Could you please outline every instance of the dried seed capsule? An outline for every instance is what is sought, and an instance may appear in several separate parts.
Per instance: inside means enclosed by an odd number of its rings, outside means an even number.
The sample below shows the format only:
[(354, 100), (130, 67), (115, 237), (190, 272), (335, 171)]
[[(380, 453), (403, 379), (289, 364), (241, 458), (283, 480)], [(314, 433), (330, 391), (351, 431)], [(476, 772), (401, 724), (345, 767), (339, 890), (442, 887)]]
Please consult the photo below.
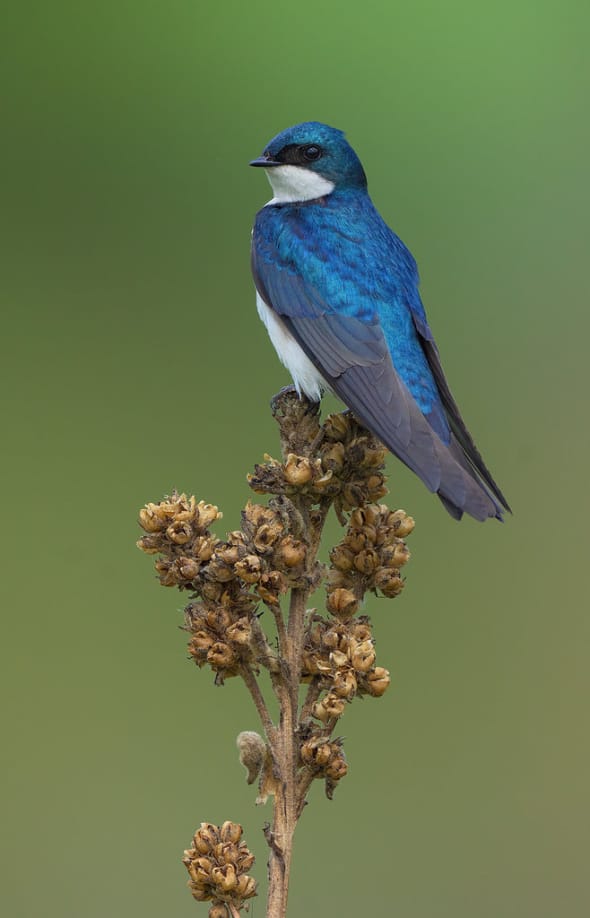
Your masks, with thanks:
[(229, 918), (229, 913), (225, 904), (221, 903), (218, 903), (211, 906), (208, 913), (208, 918)]
[(312, 710), (313, 716), (317, 719), (324, 723), (330, 720), (339, 718), (343, 713), (345, 704), (345, 700), (339, 697), (335, 693), (331, 692), (315, 703)]
[(329, 762), (325, 770), (326, 777), (334, 781), (339, 781), (347, 774), (348, 768), (346, 760), (342, 751), (340, 750), (338, 754), (334, 755)]
[(147, 554), (155, 554), (161, 551), (163, 547), (163, 538), (161, 534), (151, 534), (143, 537), (136, 542), (137, 547), (139, 548)]
[(366, 681), (367, 689), (368, 693), (375, 697), (379, 697), (382, 696), (389, 686), (391, 681), (389, 672), (382, 667), (375, 667), (375, 669), (367, 674)]
[(193, 529), (189, 522), (175, 521), (166, 529), (166, 535), (169, 540), (178, 545), (183, 545), (188, 543), (193, 538)]
[(241, 646), (245, 646), (249, 645), (252, 637), (251, 625), (248, 619), (243, 617), (227, 628), (226, 633), (227, 639), (233, 644)]
[(352, 618), (359, 608), (359, 602), (354, 593), (350, 590), (342, 588), (337, 588), (328, 594), (326, 606), (329, 612), (344, 621)]
[(336, 474), (340, 473), (345, 466), (346, 453), (344, 445), (339, 441), (330, 445), (326, 448), (322, 450), (321, 457), (322, 466), (326, 471), (330, 471)]
[(245, 874), (240, 876), (236, 887), (236, 896), (241, 900), (250, 898), (256, 895), (257, 884), (254, 878)]
[(398, 595), (402, 590), (404, 586), (404, 582), (396, 569), (384, 568), (379, 568), (376, 573), (374, 579), (374, 587), (382, 592), (385, 597), (392, 598)]
[(224, 515), (219, 511), (217, 506), (205, 503), (204, 501), (200, 501), (197, 506), (196, 511), (196, 520), (201, 530), (208, 528), (212, 523), (221, 518)]
[(400, 509), (394, 512), (390, 512), (387, 518), (387, 525), (393, 528), (398, 537), (403, 538), (409, 535), (415, 527), (415, 521), (411, 516), (407, 515), (405, 511)]
[(351, 662), (355, 671), (361, 673), (367, 673), (373, 667), (376, 657), (375, 649), (371, 640), (366, 640), (357, 644), (351, 655)]
[(139, 524), (147, 533), (155, 533), (166, 528), (167, 524), (167, 518), (160, 513), (159, 514), (157, 505), (149, 503), (139, 512)]
[(374, 549), (366, 549), (356, 554), (354, 561), (355, 568), (361, 573), (365, 575), (371, 575), (379, 566), (379, 557), (377, 553)]
[(205, 822), (202, 822), (194, 837), (194, 843), (196, 848), (204, 854), (210, 851), (219, 841), (219, 832), (218, 827), (213, 824)]
[(235, 663), (236, 657), (234, 652), (229, 645), (223, 642), (215, 642), (209, 649), (207, 656), (207, 661), (210, 665), (221, 668), (229, 668)]
[(231, 892), (237, 885), (237, 878), (235, 866), (232, 864), (228, 864), (221, 867), (214, 867), (211, 872), (211, 876), (212, 882), (224, 892)]
[(190, 581), (199, 575), (200, 564), (192, 558), (186, 557), (180, 557), (177, 562), (179, 573), (183, 579)]
[(351, 433), (350, 416), (340, 413), (335, 413), (328, 416), (325, 421), (323, 426), (325, 438), (332, 441), (345, 441)]
[(337, 671), (334, 675), (332, 691), (338, 696), (349, 701), (355, 696), (357, 689), (357, 680), (353, 671), (349, 669)]
[(306, 546), (302, 541), (297, 540), (290, 536), (286, 536), (280, 542), (275, 552), (274, 561), (277, 567), (291, 569), (303, 565), (306, 555)]
[(332, 549), (330, 553), (330, 560), (334, 568), (341, 571), (348, 571), (352, 569), (354, 564), (354, 554), (348, 545), (339, 544)]
[(301, 487), (310, 482), (313, 476), (313, 469), (311, 461), (305, 457), (301, 457), (291, 453), (287, 457), (284, 466), (284, 473), (285, 481), (290, 485), (296, 487)]
[(264, 524), (259, 527), (253, 539), (253, 544), (256, 551), (260, 554), (265, 554), (270, 551), (276, 542), (281, 536), (283, 532), (283, 528), (281, 524), (277, 522), (269, 524)]
[(262, 564), (261, 559), (256, 555), (250, 554), (245, 556), (242, 560), (235, 565), (235, 572), (245, 583), (256, 583), (260, 578), (262, 570)]

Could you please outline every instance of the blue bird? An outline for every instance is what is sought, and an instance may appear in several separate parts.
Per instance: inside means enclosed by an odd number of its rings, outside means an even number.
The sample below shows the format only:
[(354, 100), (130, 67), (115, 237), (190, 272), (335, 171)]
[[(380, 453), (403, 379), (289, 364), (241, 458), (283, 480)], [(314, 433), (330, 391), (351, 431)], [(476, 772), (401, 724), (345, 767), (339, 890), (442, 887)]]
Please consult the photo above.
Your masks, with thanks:
[(502, 521), (502, 511), (510, 509), (469, 434), (444, 376), (438, 351), (418, 291), (419, 281), (416, 262), (407, 248), (382, 219), (368, 195), (366, 174), (357, 156), (340, 131), (319, 122), (306, 122), (284, 130), (268, 143), (262, 156), (249, 164), (265, 170), (275, 195), (256, 215), (252, 244), (252, 268), (257, 294), (257, 309), (280, 359), (290, 372), (297, 392), (317, 401), (327, 389), (339, 397), (360, 421), (436, 493), (449, 513), (457, 520), (466, 512), (479, 521), (493, 516)]

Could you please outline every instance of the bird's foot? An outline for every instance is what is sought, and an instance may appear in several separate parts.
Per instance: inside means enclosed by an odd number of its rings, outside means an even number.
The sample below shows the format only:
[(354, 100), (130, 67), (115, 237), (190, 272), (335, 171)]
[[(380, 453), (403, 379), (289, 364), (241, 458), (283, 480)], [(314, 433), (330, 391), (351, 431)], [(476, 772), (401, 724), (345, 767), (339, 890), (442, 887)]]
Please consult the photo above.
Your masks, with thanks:
[(279, 411), (280, 411), (285, 400), (289, 400), (298, 396), (297, 391), (294, 385), (290, 385), (284, 387), (270, 399), (270, 405), (273, 416)]
[(308, 456), (310, 447), (320, 430), (319, 424), (320, 402), (310, 400), (306, 395), (298, 393), (294, 386), (289, 386), (280, 390), (271, 400), (271, 411), (280, 428), (282, 447), (284, 455), (291, 453)]

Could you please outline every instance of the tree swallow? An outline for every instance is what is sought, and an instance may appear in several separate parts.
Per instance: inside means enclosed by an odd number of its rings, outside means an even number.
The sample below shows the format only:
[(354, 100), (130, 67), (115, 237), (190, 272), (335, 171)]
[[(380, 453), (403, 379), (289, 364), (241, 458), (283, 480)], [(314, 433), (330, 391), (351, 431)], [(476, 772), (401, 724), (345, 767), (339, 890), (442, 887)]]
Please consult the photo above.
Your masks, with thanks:
[(290, 373), (298, 393), (318, 401), (326, 389), (338, 396), (366, 428), (418, 475), (456, 520), (466, 512), (479, 521), (493, 516), (502, 521), (502, 511), (510, 509), (469, 434), (444, 375), (438, 351), (418, 292), (419, 280), (415, 260), (403, 243), (385, 223), (369, 198), (366, 175), (357, 156), (340, 131), (319, 122), (306, 122), (287, 129), (270, 141), (262, 156), (249, 164), (265, 170), (275, 195), (256, 215), (252, 245), (252, 267), (257, 294), (257, 309), (280, 359)]

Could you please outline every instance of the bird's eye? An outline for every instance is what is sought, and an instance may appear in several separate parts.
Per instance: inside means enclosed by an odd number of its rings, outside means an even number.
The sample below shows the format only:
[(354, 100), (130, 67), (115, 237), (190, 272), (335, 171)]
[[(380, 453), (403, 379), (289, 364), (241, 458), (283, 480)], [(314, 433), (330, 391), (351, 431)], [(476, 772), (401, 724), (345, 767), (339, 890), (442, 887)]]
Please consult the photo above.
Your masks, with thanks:
[(311, 144), (303, 147), (302, 150), (303, 157), (309, 162), (317, 161), (322, 155), (322, 150), (319, 146)]

